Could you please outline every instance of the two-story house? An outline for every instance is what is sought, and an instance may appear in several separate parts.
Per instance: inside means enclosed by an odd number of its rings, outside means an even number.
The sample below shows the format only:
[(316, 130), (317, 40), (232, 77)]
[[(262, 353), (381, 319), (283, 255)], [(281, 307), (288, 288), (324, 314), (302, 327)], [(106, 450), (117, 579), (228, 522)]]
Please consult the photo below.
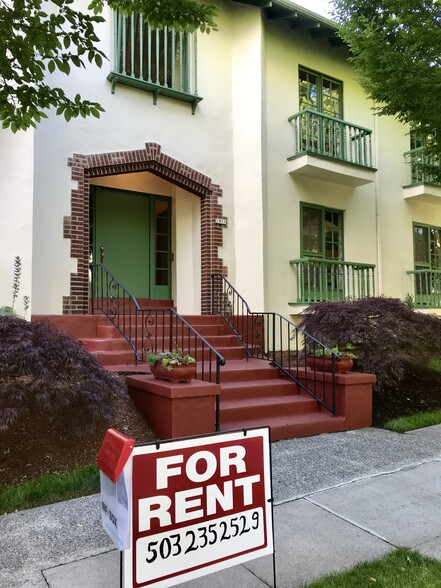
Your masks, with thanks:
[[(100, 119), (77, 119), (67, 122), (51, 113), (34, 131), (16, 133), (0, 130), (1, 205), (0, 224), (0, 304), (10, 304), (13, 258), (18, 254), (24, 263), (20, 294), (30, 295), (32, 314), (84, 314), (89, 311), (90, 259), (105, 266), (136, 298), (172, 302), (182, 314), (208, 313), (211, 305), (211, 273), (223, 272), (255, 310), (272, 310), (297, 321), (299, 312), (309, 303), (382, 294), (400, 298), (412, 295), (417, 306), (439, 315), (441, 311), (441, 188), (422, 175), (419, 164), (424, 160), (424, 140), (392, 118), (374, 116), (373, 107), (357, 82), (345, 48), (331, 21), (285, 0), (269, 2), (219, 1), (218, 33), (188, 34), (153, 30), (136, 16), (126, 18), (108, 9), (97, 33), (109, 61), (100, 69), (92, 65), (55, 80), (73, 96), (78, 93), (101, 103), (106, 110)], [(112, 295), (101, 287), (98, 296)], [(15, 306), (23, 314), (20, 297)]]

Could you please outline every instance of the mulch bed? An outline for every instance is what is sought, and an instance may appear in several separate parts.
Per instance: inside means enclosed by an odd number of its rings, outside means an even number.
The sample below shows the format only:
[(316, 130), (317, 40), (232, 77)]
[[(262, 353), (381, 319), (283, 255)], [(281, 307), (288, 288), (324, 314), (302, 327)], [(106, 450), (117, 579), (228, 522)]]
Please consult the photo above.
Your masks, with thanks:
[(87, 434), (78, 435), (72, 434), (67, 426), (52, 414), (35, 414), (20, 419), (6, 433), (0, 433), (0, 488), (48, 473), (69, 471), (76, 467), (96, 462), (98, 451), (108, 427), (114, 427), (134, 439), (136, 443), (148, 442), (156, 439), (156, 434), (136, 408), (131, 399), (122, 397), (115, 401), (115, 418), (110, 422), (103, 422), (94, 427), (93, 431)]

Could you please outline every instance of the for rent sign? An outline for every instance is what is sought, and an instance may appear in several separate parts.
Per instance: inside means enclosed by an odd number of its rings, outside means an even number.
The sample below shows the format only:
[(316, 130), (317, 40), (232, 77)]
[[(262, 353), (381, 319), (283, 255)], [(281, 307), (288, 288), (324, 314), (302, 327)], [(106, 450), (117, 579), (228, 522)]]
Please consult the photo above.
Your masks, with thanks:
[(160, 444), (134, 447), (132, 467), (132, 514), (131, 549), (124, 551), (124, 587), (155, 586), (165, 588), (273, 552), (270, 461), (269, 454), (269, 428), (263, 428), (204, 437), (192, 438)]

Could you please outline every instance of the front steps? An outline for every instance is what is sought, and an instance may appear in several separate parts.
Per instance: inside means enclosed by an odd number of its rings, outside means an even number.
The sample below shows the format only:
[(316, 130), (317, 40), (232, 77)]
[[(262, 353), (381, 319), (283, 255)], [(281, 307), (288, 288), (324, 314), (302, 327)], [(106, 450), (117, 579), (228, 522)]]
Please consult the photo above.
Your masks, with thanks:
[[(345, 395), (342, 410), (337, 411), (338, 416), (332, 417), (318, 402), (266, 361), (254, 359), (247, 360), (245, 350), (222, 317), (205, 315), (184, 317), (227, 361), (221, 368), (220, 430), (225, 431), (270, 426), (272, 440), (308, 436), (323, 433), (340, 431), (370, 425), (370, 416), (356, 419), (357, 426), (352, 426), (346, 414), (349, 403)], [(144, 383), (153, 382), (149, 367), (145, 364), (135, 365), (135, 357), (130, 345), (104, 315), (71, 316), (45, 317), (81, 341), (85, 348), (101, 362), (109, 371), (146, 374), (132, 377), (132, 381), (141, 378)], [(346, 377), (336, 375), (337, 381), (342, 380), (342, 390), (347, 390)], [(359, 398), (366, 398), (367, 393), (364, 388)], [(194, 410), (194, 420), (198, 419), (198, 410)], [(352, 374), (349, 379), (353, 376), (367, 376), (364, 374)], [(181, 417), (188, 420), (188, 413)], [(314, 374), (308, 370), (304, 373)]]
[(300, 391), (296, 384), (280, 374), (279, 370), (270, 366), (268, 361), (252, 359), (247, 360), (228, 362), (221, 370), (221, 383), (220, 426), (221, 430), (236, 430), (257, 427), (270, 426), (272, 441), (289, 438), (308, 436), (326, 432), (334, 432), (344, 429), (344, 417), (333, 417), (326, 412), (321, 412), (319, 403), (309, 395)]

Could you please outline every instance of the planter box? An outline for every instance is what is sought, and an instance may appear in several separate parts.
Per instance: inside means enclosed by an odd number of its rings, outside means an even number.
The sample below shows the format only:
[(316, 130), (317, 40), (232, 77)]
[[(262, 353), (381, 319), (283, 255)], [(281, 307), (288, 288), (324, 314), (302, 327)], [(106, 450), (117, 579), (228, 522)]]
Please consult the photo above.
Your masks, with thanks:
[[(332, 372), (332, 358), (328, 357), (315, 357), (314, 355), (310, 355), (306, 357), (307, 361), (307, 365), (312, 369), (318, 371)], [(339, 360), (334, 360), (335, 370), (336, 373), (347, 373), (352, 370), (353, 364), (353, 360), (350, 358), (342, 356)]]
[(152, 373), (155, 378), (177, 383), (189, 383), (195, 377), (196, 371), (196, 363), (188, 365), (175, 366), (171, 369), (169, 369), (159, 362), (155, 365), (150, 367)]

